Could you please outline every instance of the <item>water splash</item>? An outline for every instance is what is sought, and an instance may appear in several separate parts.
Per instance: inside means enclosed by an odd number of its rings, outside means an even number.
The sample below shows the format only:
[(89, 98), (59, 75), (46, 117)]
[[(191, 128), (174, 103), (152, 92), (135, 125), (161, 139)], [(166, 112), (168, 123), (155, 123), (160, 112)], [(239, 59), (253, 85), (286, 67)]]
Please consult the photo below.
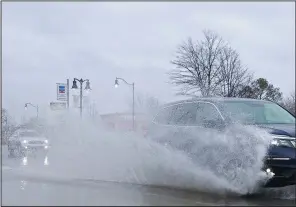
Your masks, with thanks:
[[(243, 195), (258, 191), (258, 183), (267, 178), (260, 176), (260, 170), (263, 164), (263, 158), (266, 152), (271, 139), (270, 135), (264, 131), (255, 127), (235, 125), (221, 134), (208, 131), (201, 132), (194, 128), (189, 128), (184, 136), (180, 137), (172, 137), (172, 139), (178, 139), (185, 142), (194, 138), (196, 142), (191, 146), (190, 150), (180, 151), (173, 148), (161, 145), (146, 137), (146, 138), (130, 132), (128, 133), (108, 131), (103, 128), (100, 123), (95, 124), (87, 121), (78, 121), (70, 115), (64, 123), (53, 132), (51, 139), (52, 147), (48, 154), (50, 165), (46, 168), (46, 173), (55, 174), (59, 176), (64, 176), (81, 179), (102, 180), (171, 187), (176, 188), (187, 189), (220, 194), (230, 194)], [(230, 179), (226, 176), (230, 173), (228, 169), (219, 168), (219, 173), (217, 173), (217, 168), (213, 168), (218, 163), (222, 166), (234, 159), (238, 159), (242, 161), (244, 165), (239, 164), (231, 170), (235, 176)], [(221, 146), (210, 153), (205, 150), (210, 146), (214, 146)], [(169, 131), (165, 130), (159, 134), (165, 135)], [(198, 154), (198, 159), (194, 159), (193, 154)]]

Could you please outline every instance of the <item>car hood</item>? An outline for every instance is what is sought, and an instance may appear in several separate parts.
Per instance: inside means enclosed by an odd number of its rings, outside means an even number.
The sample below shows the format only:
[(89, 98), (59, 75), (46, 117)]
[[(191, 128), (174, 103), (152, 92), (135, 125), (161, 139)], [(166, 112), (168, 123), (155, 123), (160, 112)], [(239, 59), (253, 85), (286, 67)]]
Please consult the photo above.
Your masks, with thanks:
[(284, 135), (292, 137), (295, 137), (295, 124), (267, 124), (263, 125), (259, 125), (260, 128), (266, 129), (269, 133), (277, 135)]

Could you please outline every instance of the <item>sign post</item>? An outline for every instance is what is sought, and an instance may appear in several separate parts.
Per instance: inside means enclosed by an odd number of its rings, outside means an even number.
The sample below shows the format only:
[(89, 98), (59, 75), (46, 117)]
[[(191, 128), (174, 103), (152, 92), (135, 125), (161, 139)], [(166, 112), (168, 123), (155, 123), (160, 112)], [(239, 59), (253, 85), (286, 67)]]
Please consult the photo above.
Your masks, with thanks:
[(57, 83), (57, 100), (60, 101), (67, 101), (68, 103), (68, 89), (67, 84), (63, 83)]

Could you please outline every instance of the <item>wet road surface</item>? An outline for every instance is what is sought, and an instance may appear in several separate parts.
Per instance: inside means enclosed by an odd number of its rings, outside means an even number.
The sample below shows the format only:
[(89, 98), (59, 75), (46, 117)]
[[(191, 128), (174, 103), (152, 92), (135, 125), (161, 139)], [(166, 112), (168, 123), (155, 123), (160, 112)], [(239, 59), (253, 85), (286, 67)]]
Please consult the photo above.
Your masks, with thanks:
[(186, 205), (204, 206), (221, 205), (235, 206), (238, 205), (273, 205), (280, 206), (295, 205), (295, 199), (276, 199), (270, 195), (260, 195), (249, 197), (225, 196), (203, 193), (192, 191), (159, 187), (123, 183), (109, 182), (94, 180), (72, 179), (53, 176), (36, 176), (36, 172), (32, 173), (36, 167), (30, 171), (30, 167), (26, 165), (26, 171), (21, 165), (22, 161), (18, 159), (11, 159), (4, 155), (2, 159), (2, 205), (93, 205), (179, 205), (177, 206)]

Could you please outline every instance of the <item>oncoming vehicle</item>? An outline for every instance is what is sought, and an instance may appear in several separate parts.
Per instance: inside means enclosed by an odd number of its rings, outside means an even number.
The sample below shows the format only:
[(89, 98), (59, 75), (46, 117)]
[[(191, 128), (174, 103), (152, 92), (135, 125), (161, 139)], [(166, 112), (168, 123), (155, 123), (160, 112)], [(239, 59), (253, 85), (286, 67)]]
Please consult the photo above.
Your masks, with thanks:
[[(218, 133), (231, 128), (235, 122), (244, 125), (253, 125), (267, 131), (271, 136), (271, 142), (264, 160), (264, 164), (262, 171), (272, 178), (262, 185), (265, 187), (282, 187), (296, 184), (296, 150), (295, 127), (295, 117), (286, 110), (277, 104), (269, 101), (251, 99), (233, 98), (197, 98), (190, 100), (186, 100), (170, 103), (163, 106), (159, 111), (152, 122), (147, 133), (148, 137), (159, 143), (184, 151), (199, 145), (196, 137), (203, 136), (203, 131), (214, 131)], [(219, 144), (212, 143), (207, 151), (197, 150), (190, 155), (199, 161), (201, 155), (210, 157), (220, 148)], [(188, 133), (186, 134), (190, 129), (195, 129), (194, 137), (188, 137)], [(233, 157), (239, 157), (241, 147)], [(245, 161), (241, 161), (240, 165), (246, 165)], [(219, 165), (219, 160), (212, 165)], [(231, 161), (227, 167), (231, 168)], [(185, 135), (187, 139), (182, 139)]]
[(49, 141), (44, 136), (40, 135), (37, 131), (33, 130), (17, 130), (12, 136), (9, 140), (8, 143), (9, 156), (13, 157), (17, 155), (20, 156), (25, 156), (29, 153), (32, 152), (41, 151), (46, 154), (49, 147)]

